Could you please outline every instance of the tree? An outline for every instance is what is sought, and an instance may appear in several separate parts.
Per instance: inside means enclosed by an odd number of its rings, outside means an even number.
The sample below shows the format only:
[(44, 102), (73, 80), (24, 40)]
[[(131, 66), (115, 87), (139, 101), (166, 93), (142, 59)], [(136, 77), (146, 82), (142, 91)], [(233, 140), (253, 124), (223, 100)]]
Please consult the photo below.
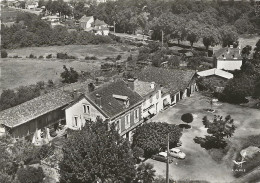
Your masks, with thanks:
[(140, 164), (137, 168), (137, 178), (135, 179), (140, 180), (144, 183), (150, 183), (154, 181), (155, 176), (155, 172), (157, 172), (153, 169), (153, 165), (149, 163), (144, 163)]
[(224, 25), (222, 26), (221, 26), (219, 30), (220, 32), (222, 44), (223, 47), (229, 46), (237, 43), (238, 39), (238, 34), (235, 27), (234, 26)]
[(191, 46), (191, 48), (193, 48), (193, 44), (198, 41), (201, 36), (201, 30), (200, 32), (201, 26), (199, 23), (200, 22), (194, 21), (189, 21), (186, 25), (185, 29), (186, 31), (187, 36), (186, 39), (190, 42)]
[(31, 167), (29, 166), (25, 168), (20, 168), (17, 172), (17, 176), (19, 181), (23, 183), (42, 183), (43, 181), (44, 175), (43, 171), (41, 167), (37, 168)]
[(249, 56), (252, 49), (253, 48), (249, 45), (246, 45), (242, 50), (242, 57), (244, 58), (248, 58), (248, 56)]
[(255, 47), (254, 50), (255, 51), (253, 56), (255, 60), (256, 59), (259, 59), (260, 61), (260, 40), (259, 38), (258, 42), (257, 42)]
[(234, 120), (232, 119), (230, 115), (229, 115), (224, 118), (223, 117), (218, 115), (217, 117), (215, 114), (213, 121), (207, 120), (209, 119), (205, 116), (203, 119), (203, 125), (207, 128), (207, 133), (211, 135), (216, 138), (216, 139), (220, 141), (225, 138), (229, 138), (234, 135), (235, 129)]
[(142, 158), (144, 154), (144, 150), (142, 148), (138, 147), (134, 147), (133, 150), (133, 155), (137, 162), (138, 162), (138, 161), (141, 156)]
[(214, 46), (218, 44), (219, 44), (220, 40), (220, 35), (218, 29), (217, 29), (213, 26), (208, 25), (203, 28), (201, 34), (203, 35), (201, 35), (203, 39), (203, 43), (207, 51), (208, 54), (209, 45), (210, 46)]
[(135, 130), (133, 137), (133, 142), (132, 146), (135, 147), (139, 147), (143, 149), (144, 151), (144, 157), (149, 157), (157, 153), (166, 149), (167, 145), (167, 135), (169, 132), (169, 142), (171, 147), (175, 145), (179, 140), (182, 134), (181, 130), (178, 126), (171, 124), (159, 122), (149, 122), (151, 123), (146, 123), (141, 126)]
[(81, 131), (72, 132), (69, 139), (65, 143), (63, 147), (63, 153), (64, 157), (60, 164), (61, 175), (60, 180), (61, 183), (71, 183), (78, 182), (76, 183), (94, 182), (98, 180), (98, 178), (102, 182), (121, 182), (130, 183), (135, 177), (136, 171), (134, 166), (135, 162), (132, 155), (130, 148), (129, 142), (122, 138), (118, 133), (113, 124), (108, 130), (108, 123), (98, 119), (95, 123), (91, 123), (87, 124)]
[(61, 78), (63, 79), (62, 82), (65, 83), (72, 83), (77, 82), (79, 75), (71, 66), (69, 71), (65, 65), (63, 67), (64, 70), (61, 74)]
[(1, 50), (1, 58), (7, 58), (8, 54), (5, 50)]
[(15, 90), (8, 89), (7, 90), (3, 90), (3, 91), (0, 98), (0, 111), (12, 107), (16, 105), (16, 95), (14, 91)]

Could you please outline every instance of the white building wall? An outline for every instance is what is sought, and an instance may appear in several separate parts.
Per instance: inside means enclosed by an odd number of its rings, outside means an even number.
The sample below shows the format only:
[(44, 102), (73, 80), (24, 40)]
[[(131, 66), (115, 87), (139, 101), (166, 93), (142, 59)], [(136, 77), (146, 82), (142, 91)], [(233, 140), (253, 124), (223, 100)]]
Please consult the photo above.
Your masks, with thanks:
[(236, 60), (238, 61), (230, 60), (218, 60), (217, 63), (217, 69), (233, 70), (237, 70), (236, 69), (240, 70), (240, 68), (242, 65), (242, 60)]
[(150, 115), (149, 112), (152, 114), (156, 114), (163, 109), (163, 102), (162, 97), (161, 90), (159, 90), (155, 93), (154, 93), (150, 96), (146, 96), (144, 102), (142, 104), (142, 118), (148, 117)]
[(91, 25), (94, 21), (94, 17), (92, 16), (86, 24), (86, 28), (89, 28), (93, 25)]
[[(106, 119), (96, 108), (89, 103), (87, 99), (83, 98), (81, 100), (76, 103), (65, 110), (66, 120), (66, 125), (68, 128), (75, 129), (81, 129), (85, 124), (86, 120), (96, 121), (97, 116), (101, 117), (104, 121)], [(84, 113), (84, 110), (83, 105), (89, 106), (89, 111), (91, 112)], [(77, 126), (75, 122), (75, 121), (75, 117), (77, 117)]]

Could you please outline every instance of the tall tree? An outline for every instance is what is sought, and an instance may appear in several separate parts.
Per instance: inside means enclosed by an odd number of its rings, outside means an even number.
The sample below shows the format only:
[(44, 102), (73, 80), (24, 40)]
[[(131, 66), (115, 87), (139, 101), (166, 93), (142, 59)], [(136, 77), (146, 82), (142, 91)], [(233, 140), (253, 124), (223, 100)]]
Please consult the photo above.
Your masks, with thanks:
[(193, 48), (193, 44), (198, 41), (201, 36), (201, 26), (199, 22), (195, 21), (190, 21), (186, 24), (186, 28), (185, 26), (187, 36), (186, 39), (190, 42), (191, 48)]
[(136, 171), (134, 166), (135, 162), (132, 155), (130, 148), (129, 142), (124, 139), (119, 135), (114, 126), (108, 129), (108, 123), (97, 120), (97, 122), (88, 124), (80, 131), (75, 132), (71, 134), (69, 139), (65, 143), (63, 149), (63, 153), (64, 157), (60, 164), (61, 175), (60, 182), (63, 183), (71, 183), (78, 182), (76, 183), (94, 182), (101, 179), (101, 182), (121, 182), (130, 183), (135, 177)]
[(220, 30), (221, 40), (223, 48), (224, 47), (232, 45), (236, 43), (237, 43), (238, 39), (238, 34), (235, 27), (234, 26), (224, 25), (222, 26), (221, 26), (219, 30)]
[(208, 25), (204, 27), (203, 28), (201, 32), (202, 35), (201, 35), (203, 39), (203, 43), (207, 51), (208, 54), (209, 45), (210, 46), (214, 46), (218, 44), (219, 44), (221, 38), (219, 33), (218, 28), (217, 30), (214, 26)]

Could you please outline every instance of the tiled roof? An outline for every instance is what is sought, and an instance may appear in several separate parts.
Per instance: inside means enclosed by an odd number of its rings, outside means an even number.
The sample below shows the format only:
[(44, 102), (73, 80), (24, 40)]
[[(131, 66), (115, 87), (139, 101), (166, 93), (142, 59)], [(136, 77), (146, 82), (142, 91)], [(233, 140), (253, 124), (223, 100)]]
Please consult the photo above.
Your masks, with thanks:
[(141, 80), (136, 79), (134, 82), (134, 89), (140, 96), (144, 97), (154, 91), (155, 91), (156, 87), (157, 87), (155, 83), (154, 89), (151, 88), (151, 82), (139, 81)]
[(135, 73), (135, 76), (140, 80), (150, 82), (154, 82), (161, 85), (165, 88), (169, 89), (170, 94), (174, 94), (180, 91), (185, 89), (191, 81), (195, 73), (195, 71), (189, 70), (167, 69), (163, 68), (151, 67), (149, 66), (144, 68), (144, 69), (140, 71)]
[(242, 58), (242, 56), (240, 54), (239, 48), (235, 48), (225, 47), (226, 48), (221, 48), (214, 53), (214, 55), (215, 55), (217, 59), (221, 59), (225, 58), (227, 60), (241, 60)]
[[(122, 112), (126, 111), (130, 108), (134, 106), (142, 101), (142, 97), (137, 93), (130, 89), (127, 85), (123, 80), (119, 80), (103, 86), (90, 93), (88, 96), (90, 99), (98, 105), (96, 98), (96, 94), (99, 94), (101, 98), (101, 108), (110, 118), (114, 117)], [(129, 99), (129, 107), (126, 108), (124, 103), (121, 101), (113, 97), (113, 95), (118, 95), (127, 96)]]
[(0, 124), (3, 124), (9, 127), (14, 127), (27, 122), (40, 116), (56, 109), (66, 105), (67, 104), (73, 101), (71, 94), (70, 94), (59, 89), (52, 92), (43, 95), (26, 102), (14, 107), (7, 109), (3, 111), (0, 111)]
[(83, 16), (79, 19), (79, 22), (88, 22), (93, 16), (86, 17), (88, 16), (85, 15)]
[(213, 68), (214, 69), (204, 70), (206, 71), (197, 72), (198, 75), (204, 77), (215, 75), (228, 79), (229, 79), (233, 78), (233, 74), (230, 73), (219, 69)]
[(96, 26), (100, 26), (107, 25), (105, 22), (98, 19), (96, 19), (94, 25)]

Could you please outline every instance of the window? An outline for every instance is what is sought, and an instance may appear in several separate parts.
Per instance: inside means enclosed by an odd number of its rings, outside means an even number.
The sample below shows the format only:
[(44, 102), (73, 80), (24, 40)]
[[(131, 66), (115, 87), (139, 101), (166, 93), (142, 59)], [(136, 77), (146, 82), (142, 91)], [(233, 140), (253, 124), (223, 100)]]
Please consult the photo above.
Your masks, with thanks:
[(83, 104), (83, 112), (86, 114), (90, 114), (90, 106), (88, 105)]
[(74, 126), (77, 127), (78, 125), (78, 117), (76, 116), (74, 116)]
[(159, 90), (156, 94), (156, 98), (159, 99)]
[(125, 128), (129, 128), (130, 126), (130, 114), (127, 114), (125, 117)]
[(121, 125), (120, 127), (121, 123), (121, 120), (119, 118), (115, 123), (115, 127), (118, 132), (120, 133), (121, 131)]
[(139, 117), (139, 110), (137, 108), (134, 112), (134, 117), (136, 121)]

